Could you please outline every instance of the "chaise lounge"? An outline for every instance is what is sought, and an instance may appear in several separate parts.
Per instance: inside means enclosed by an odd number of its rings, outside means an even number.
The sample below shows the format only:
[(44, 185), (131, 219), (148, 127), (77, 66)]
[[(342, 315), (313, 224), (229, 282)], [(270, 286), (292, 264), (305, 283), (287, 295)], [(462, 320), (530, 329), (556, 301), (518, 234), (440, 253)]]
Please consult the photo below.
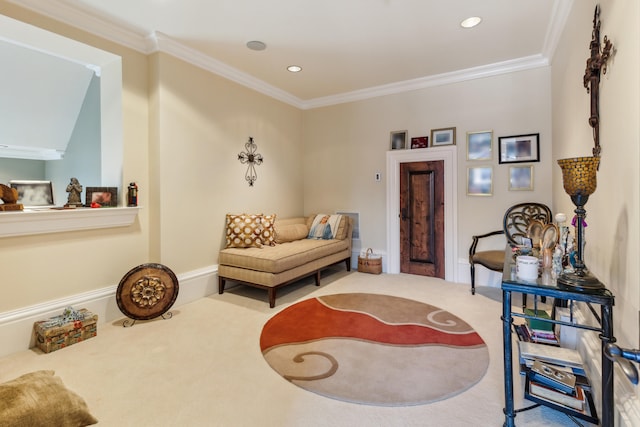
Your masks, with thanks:
[(273, 242), (269, 245), (257, 245), (253, 247), (227, 247), (220, 251), (218, 271), (219, 294), (223, 294), (227, 280), (268, 291), (269, 304), (272, 309), (275, 305), (277, 289), (292, 283), (302, 278), (314, 275), (316, 287), (320, 285), (321, 270), (344, 261), (348, 272), (351, 268), (351, 248), (352, 226), (350, 218), (346, 216), (340, 217), (334, 239), (315, 239), (307, 238), (312, 223), (316, 215), (311, 216), (285, 219), (275, 219), (273, 226)]

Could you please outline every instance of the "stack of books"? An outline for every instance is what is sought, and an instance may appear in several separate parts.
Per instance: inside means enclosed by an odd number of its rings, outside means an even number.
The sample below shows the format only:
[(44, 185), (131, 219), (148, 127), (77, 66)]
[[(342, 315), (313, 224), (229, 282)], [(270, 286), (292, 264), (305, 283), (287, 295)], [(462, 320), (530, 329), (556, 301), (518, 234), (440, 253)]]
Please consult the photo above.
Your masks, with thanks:
[(576, 350), (523, 341), (519, 341), (521, 373), (526, 375), (525, 388), (525, 398), (534, 402), (551, 407), (598, 425), (598, 419), (591, 393), (591, 388), (585, 373), (581, 357)]
[(536, 318), (527, 318), (526, 324), (528, 329), (528, 333), (530, 337), (530, 341), (540, 343), (555, 345), (559, 345), (559, 342), (553, 329), (553, 324), (549, 322), (543, 321), (546, 319), (551, 319), (551, 318), (548, 312), (544, 310), (537, 310), (525, 307), (524, 312), (525, 315), (538, 317)]
[(557, 337), (553, 331), (544, 331), (540, 330), (532, 329), (526, 324), (516, 325), (514, 323), (513, 327), (520, 341), (524, 341), (559, 346), (559, 341)]

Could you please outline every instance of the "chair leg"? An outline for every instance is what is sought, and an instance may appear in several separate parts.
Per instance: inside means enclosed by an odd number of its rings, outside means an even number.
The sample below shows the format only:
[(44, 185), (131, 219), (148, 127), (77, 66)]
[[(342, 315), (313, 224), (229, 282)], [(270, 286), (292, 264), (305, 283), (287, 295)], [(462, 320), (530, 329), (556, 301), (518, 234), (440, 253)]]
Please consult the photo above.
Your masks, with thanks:
[(475, 295), (475, 267), (473, 262), (471, 263), (470, 264), (471, 282), (471, 291), (472, 295)]

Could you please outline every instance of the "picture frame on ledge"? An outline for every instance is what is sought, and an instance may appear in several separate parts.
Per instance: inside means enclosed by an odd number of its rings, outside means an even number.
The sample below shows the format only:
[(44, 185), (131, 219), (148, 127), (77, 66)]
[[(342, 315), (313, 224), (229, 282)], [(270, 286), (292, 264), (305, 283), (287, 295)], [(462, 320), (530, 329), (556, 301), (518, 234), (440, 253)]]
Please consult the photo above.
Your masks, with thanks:
[(456, 127), (447, 128), (433, 129), (431, 131), (431, 147), (454, 145), (456, 144)]
[(117, 194), (117, 187), (87, 187), (85, 193), (85, 206), (90, 207), (95, 203), (99, 204), (102, 207), (117, 207), (118, 203)]
[(469, 167), (467, 170), (467, 195), (472, 196), (491, 196), (493, 188), (493, 168), (490, 166), (480, 166), (478, 167)]
[(500, 137), (498, 146), (499, 154), (499, 164), (509, 163), (540, 162), (539, 149), (539, 133), (530, 134)]
[(18, 192), (18, 198), (17, 203), (24, 205), (25, 208), (50, 208), (55, 207), (54, 194), (53, 185), (51, 181), (39, 180), (12, 180), (8, 183), (10, 187), (16, 189)]
[(428, 136), (423, 136), (421, 137), (415, 137), (411, 138), (411, 149), (427, 148), (428, 146)]
[(403, 150), (407, 148), (407, 130), (402, 130), (398, 131), (392, 131), (390, 134), (390, 150)]
[(467, 132), (467, 159), (475, 161), (490, 160), (492, 159), (492, 141), (493, 131), (481, 131), (477, 132)]

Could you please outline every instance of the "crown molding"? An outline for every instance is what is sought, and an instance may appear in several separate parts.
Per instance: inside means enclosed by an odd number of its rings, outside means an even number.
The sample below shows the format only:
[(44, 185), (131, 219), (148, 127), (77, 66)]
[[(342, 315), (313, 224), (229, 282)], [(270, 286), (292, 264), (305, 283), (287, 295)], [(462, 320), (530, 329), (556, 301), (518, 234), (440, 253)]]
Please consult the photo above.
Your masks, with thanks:
[(287, 92), (282, 90), (248, 74), (200, 52), (184, 45), (172, 39), (168, 36), (162, 33), (156, 31), (149, 38), (154, 40), (158, 51), (168, 54), (230, 80), (249, 88), (298, 108), (302, 108), (303, 101)]
[(574, 0), (559, 0), (554, 3), (554, 6), (552, 12), (551, 21), (547, 29), (542, 51), (542, 55), (549, 59), (550, 64), (552, 62), (555, 51), (559, 42), (574, 3)]
[(44, 16), (71, 26), (132, 49), (142, 53), (149, 54), (150, 49), (147, 43), (147, 37), (143, 31), (89, 12), (81, 8), (66, 1), (60, 0), (49, 0), (45, 1), (37, 0), (7, 0), (8, 2), (29, 10)]
[(555, 5), (551, 22), (545, 38), (544, 49), (542, 54), (446, 73), (383, 85), (325, 97), (303, 100), (285, 91), (178, 42), (166, 35), (156, 31), (149, 34), (90, 12), (72, 4), (67, 0), (6, 0), (12, 3), (87, 32), (130, 48), (147, 55), (156, 52), (166, 53), (270, 97), (304, 110), (363, 100), (443, 85), (547, 66), (560, 37), (574, 0), (558, 0)]
[(316, 98), (303, 103), (303, 109), (308, 109), (363, 100), (377, 97), (390, 95), (427, 88), (494, 76), (548, 66), (548, 59), (541, 55), (532, 56), (466, 69), (389, 84), (322, 98)]

